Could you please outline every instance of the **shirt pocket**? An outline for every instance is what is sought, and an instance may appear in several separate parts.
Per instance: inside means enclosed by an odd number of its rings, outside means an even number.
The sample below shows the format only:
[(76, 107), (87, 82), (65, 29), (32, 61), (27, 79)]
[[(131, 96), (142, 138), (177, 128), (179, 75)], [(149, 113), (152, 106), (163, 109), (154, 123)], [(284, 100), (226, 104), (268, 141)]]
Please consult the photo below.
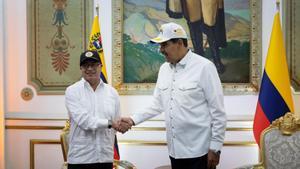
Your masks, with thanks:
[(160, 97), (162, 101), (162, 106), (164, 107), (169, 103), (167, 103), (169, 99), (169, 93), (167, 92), (169, 92), (168, 88), (169, 90), (169, 85), (165, 84), (160, 84), (158, 85), (159, 93)]
[(159, 84), (158, 87), (161, 92), (163, 92), (167, 90), (168, 89), (168, 85), (166, 84)]
[(177, 100), (181, 105), (182, 106), (188, 105), (193, 106), (203, 99), (204, 99), (204, 95), (203, 88), (201, 88), (196, 82), (192, 82), (190, 83), (184, 83), (178, 86), (178, 93)]
[(194, 82), (190, 83), (186, 83), (179, 85), (179, 87), (178, 88), (182, 91), (186, 91), (195, 90), (197, 87), (198, 86), (197, 83), (192, 83)]

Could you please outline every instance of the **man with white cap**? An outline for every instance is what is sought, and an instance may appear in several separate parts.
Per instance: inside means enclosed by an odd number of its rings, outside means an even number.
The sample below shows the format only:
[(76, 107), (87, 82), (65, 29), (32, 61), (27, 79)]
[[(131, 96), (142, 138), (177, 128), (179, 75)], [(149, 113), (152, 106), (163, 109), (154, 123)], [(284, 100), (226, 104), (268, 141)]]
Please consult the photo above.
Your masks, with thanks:
[(165, 113), (166, 131), (169, 154), (171, 162), (172, 169), (213, 169), (218, 165), (220, 156), (220, 151), (222, 147), (224, 139), (226, 124), (226, 116), (224, 108), (222, 86), (215, 66), (212, 62), (188, 49), (187, 44), (187, 35), (184, 29), (180, 25), (173, 23), (162, 24), (158, 37), (151, 39), (151, 42), (160, 44), (160, 51), (165, 57), (166, 61), (160, 68), (152, 102), (149, 107), (141, 112), (137, 113), (130, 117), (123, 117), (121, 126), (128, 126), (136, 125), (163, 112)]

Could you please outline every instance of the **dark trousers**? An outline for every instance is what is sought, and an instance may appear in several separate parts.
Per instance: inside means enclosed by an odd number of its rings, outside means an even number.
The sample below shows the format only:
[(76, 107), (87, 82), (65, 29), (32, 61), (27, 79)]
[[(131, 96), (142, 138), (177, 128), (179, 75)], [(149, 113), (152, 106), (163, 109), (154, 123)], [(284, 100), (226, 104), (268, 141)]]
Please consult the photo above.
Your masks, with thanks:
[(206, 155), (199, 157), (193, 158), (177, 159), (170, 157), (172, 169), (207, 169), (207, 153)]
[(113, 168), (113, 164), (111, 163), (92, 163), (90, 164), (68, 164), (68, 169), (111, 169)]

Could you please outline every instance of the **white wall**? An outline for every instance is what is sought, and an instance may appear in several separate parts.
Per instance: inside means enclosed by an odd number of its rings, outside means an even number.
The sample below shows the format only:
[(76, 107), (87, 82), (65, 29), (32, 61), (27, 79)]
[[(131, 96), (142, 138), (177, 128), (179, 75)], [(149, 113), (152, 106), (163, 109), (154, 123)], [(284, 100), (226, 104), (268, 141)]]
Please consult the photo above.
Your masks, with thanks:
[[(0, 63), (0, 132), (3, 131), (3, 127), (1, 117), (5, 112), (5, 117), (10, 119), (23, 118), (53, 119), (51, 120), (8, 120), (7, 118), (5, 123), (8, 128), (5, 133), (6, 147), (6, 166), (10, 169), (29, 168), (30, 159), (29, 151), (30, 153), (29, 141), (35, 139), (44, 139), (44, 141), (37, 142), (34, 156), (36, 157), (36, 168), (59, 166), (62, 161), (62, 157), (58, 144), (51, 143), (51, 140), (58, 140), (59, 129), (54, 127), (63, 126), (64, 121), (58, 119), (67, 119), (67, 113), (64, 104), (64, 96), (60, 95), (37, 95), (34, 88), (27, 83), (27, 23), (26, 13), (27, 8), (26, 0), (0, 0), (0, 9), (1, 13), (0, 24), (0, 54), (1, 58)], [(242, 129), (252, 127), (252, 120), (255, 110), (257, 99), (257, 95), (239, 95), (235, 96), (225, 96), (225, 106), (229, 119), (233, 120), (241, 117), (249, 121), (229, 121), (228, 128), (241, 129), (237, 131), (227, 130), (225, 142), (220, 168), (230, 168), (249, 163), (256, 163), (258, 159), (257, 147), (245, 143), (254, 141), (251, 131)], [(164, 126), (163, 121), (151, 121), (144, 124), (150, 130), (134, 130), (127, 134), (123, 135), (119, 135), (121, 157), (132, 162), (142, 169), (151, 169), (160, 165), (169, 164), (165, 145), (145, 144), (146, 141), (165, 142), (164, 131), (156, 130), (152, 127)], [(112, 47), (112, 24), (111, 1), (105, 0), (94, 0), (95, 4), (99, 4), (100, 10), (99, 16), (103, 41), (103, 45), (109, 80), (111, 83)], [(275, 1), (262, 1), (262, 59), (264, 64), (268, 46), (275, 10)], [(146, 106), (151, 98), (150, 94), (141, 96), (121, 96), (121, 106), (123, 115), (128, 115), (137, 110)], [(33, 100), (25, 101), (20, 97), (21, 90), (26, 87), (31, 88), (34, 92)], [(3, 161), (3, 144), (4, 136), (0, 133), (0, 169)], [(43, 130), (32, 127), (25, 128), (29, 126), (45, 126)], [(295, 103), (297, 113), (300, 111), (300, 105)], [(299, 103), (300, 96), (296, 95), (294, 100)], [(238, 159), (230, 158), (237, 155), (242, 157)], [(51, 161), (48, 156), (57, 158)], [(15, 164), (16, 158), (20, 162)], [(139, 141), (136, 145), (134, 141)]]
[(4, 30), (3, 23), (4, 15), (3, 17), (4, 12), (3, 5), (3, 0), (0, 0), (0, 169), (4, 169), (5, 164), (4, 151), (5, 153), (4, 138), (4, 127), (5, 129), (4, 120), (4, 99), (3, 92), (4, 88), (3, 85), (4, 79), (3, 75), (4, 69), (3, 61), (4, 55), (4, 41), (3, 43), (4, 37)]

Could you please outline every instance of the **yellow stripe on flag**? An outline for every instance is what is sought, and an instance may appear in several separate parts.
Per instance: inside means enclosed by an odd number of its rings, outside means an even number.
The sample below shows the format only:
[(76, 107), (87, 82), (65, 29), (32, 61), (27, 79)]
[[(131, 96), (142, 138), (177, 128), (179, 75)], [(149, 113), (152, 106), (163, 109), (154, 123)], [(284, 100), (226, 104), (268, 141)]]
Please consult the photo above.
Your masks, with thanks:
[(285, 47), (284, 48), (283, 37), (282, 32), (280, 24), (280, 19), (279, 12), (277, 12), (274, 19), (274, 23), (270, 41), (265, 68), (265, 70), (269, 78), (272, 82), (275, 87), (279, 92), (282, 97), (285, 101), (291, 111), (294, 112), (294, 108), (293, 103), (290, 86), (290, 82), (288, 68), (286, 60)]

